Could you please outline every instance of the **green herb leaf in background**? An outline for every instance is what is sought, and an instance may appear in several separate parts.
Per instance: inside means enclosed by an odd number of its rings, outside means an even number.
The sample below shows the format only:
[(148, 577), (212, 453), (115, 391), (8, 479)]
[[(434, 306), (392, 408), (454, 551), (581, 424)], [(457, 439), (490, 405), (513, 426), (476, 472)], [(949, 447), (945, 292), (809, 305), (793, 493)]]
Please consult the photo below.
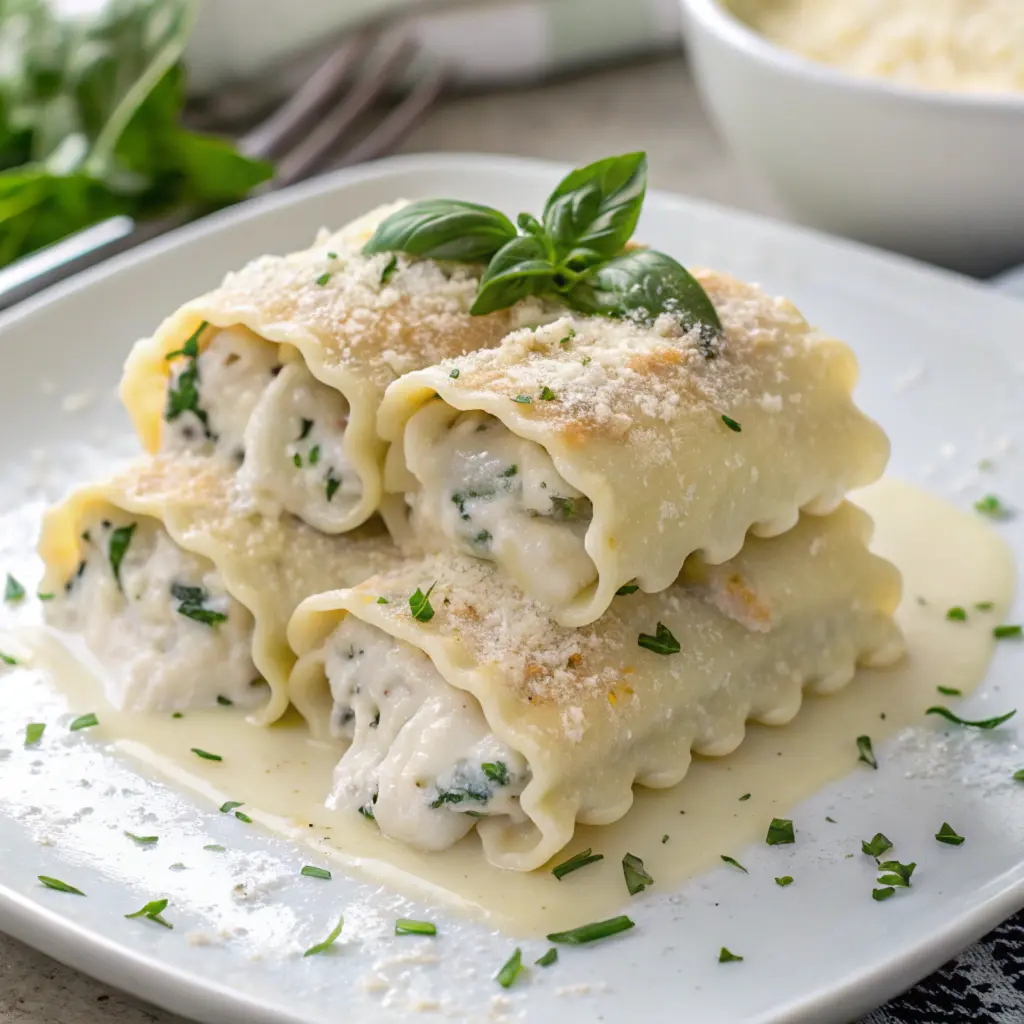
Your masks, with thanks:
[(185, 205), (210, 208), (239, 199), (274, 173), (270, 164), (245, 157), (228, 141), (187, 131), (180, 122), (184, 99), (184, 73), (179, 62), (196, 18), (197, 0), (112, 0), (78, 9), (41, 0), (1, 0), (0, 7), (0, 176), (0, 266), (111, 216), (126, 214), (137, 219), (159, 215)]

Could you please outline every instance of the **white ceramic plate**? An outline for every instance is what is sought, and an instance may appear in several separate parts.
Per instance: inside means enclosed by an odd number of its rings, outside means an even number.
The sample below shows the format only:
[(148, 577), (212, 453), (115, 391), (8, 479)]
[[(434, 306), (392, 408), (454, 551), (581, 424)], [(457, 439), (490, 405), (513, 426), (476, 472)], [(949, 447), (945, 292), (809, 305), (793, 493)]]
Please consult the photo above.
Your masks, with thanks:
[[(229, 817), (142, 775), (125, 758), (73, 733), (53, 739), (61, 758), (25, 755), (21, 720), (0, 734), (0, 928), (67, 963), (153, 1003), (206, 1022), (398, 1021), (416, 1007), (474, 1019), (525, 1016), (532, 1022), (642, 1019), (717, 1022), (845, 1022), (920, 978), (1024, 903), (1024, 787), (1008, 780), (1006, 765), (1024, 765), (1013, 724), (993, 734), (941, 734), (929, 725), (916, 740), (883, 747), (886, 771), (852, 773), (791, 812), (802, 825), (801, 842), (783, 850), (759, 844), (739, 856), (763, 880), (783, 869), (802, 883), (785, 890), (724, 869), (694, 880), (677, 893), (653, 890), (629, 904), (638, 927), (625, 936), (590, 948), (563, 950), (559, 965), (504, 993), (492, 977), (516, 943), (494, 931), (381, 890), (369, 900), (378, 911), (349, 922), (333, 956), (301, 959), (300, 951), (327, 935), (339, 910), (376, 887), (338, 876), (326, 889), (296, 876), (309, 850), (251, 827), (240, 838)], [(893, 473), (921, 482), (965, 505), (982, 493), (976, 462), (998, 451), (1001, 473), (984, 484), (1024, 508), (1024, 474), (1012, 446), (1023, 434), (1024, 306), (960, 279), (843, 242), (659, 193), (647, 200), (640, 236), (690, 263), (713, 265), (791, 296), (808, 316), (851, 341), (863, 365), (859, 399), (888, 429), (894, 441)], [(176, 306), (255, 254), (304, 246), (320, 224), (336, 224), (395, 196), (456, 195), (516, 211), (538, 208), (563, 169), (513, 158), (430, 156), (398, 159), (329, 176), (281, 195), (248, 203), (111, 262), (0, 320), (5, 371), (0, 379), (1, 530), (27, 487), (41, 502), (95, 471), (82, 448), (129, 432), (111, 392), (128, 345)], [(971, 840), (958, 850), (920, 841), (913, 896), (879, 905), (864, 896), (873, 878), (868, 858), (843, 859), (876, 830), (927, 837), (941, 820), (956, 821)], [(1024, 700), (1023, 651), (1003, 644), (985, 683), (965, 708), (990, 714)], [(167, 841), (111, 860), (98, 836), (157, 820)], [(127, 926), (122, 914), (158, 894), (175, 893), (175, 931)], [(397, 944), (387, 933), (395, 914), (438, 920), (442, 936)], [(39, 888), (37, 874), (72, 878), (90, 897), (79, 899)], [(17, 767), (38, 773), (38, 799), (9, 785)], [(747, 962), (719, 968), (713, 957), (721, 944), (742, 947)], [(199, 844), (229, 840), (230, 853), (200, 861)], [(1002, 528), (1019, 555), (1024, 553), (1024, 520)], [(523, 958), (539, 956), (547, 944), (526, 941)]]

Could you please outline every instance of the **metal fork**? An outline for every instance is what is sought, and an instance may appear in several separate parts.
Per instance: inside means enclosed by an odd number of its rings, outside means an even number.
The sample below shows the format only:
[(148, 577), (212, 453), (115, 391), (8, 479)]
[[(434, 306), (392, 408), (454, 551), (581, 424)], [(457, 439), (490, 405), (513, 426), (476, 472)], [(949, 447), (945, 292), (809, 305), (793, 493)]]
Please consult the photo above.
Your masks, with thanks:
[[(335, 166), (345, 166), (382, 156), (396, 147), (440, 95), (445, 83), (445, 69), (434, 65), (413, 78), (384, 118), (361, 137), (353, 140), (354, 130), (373, 104), (400, 84), (418, 48), (413, 41), (400, 35), (385, 36), (381, 30), (365, 30), (338, 46), (287, 101), (238, 141), (239, 149), (249, 156), (276, 161), (275, 177), (252, 194), (280, 189), (313, 175), (330, 161)], [(161, 218), (135, 223), (129, 216), (114, 217), (73, 234), (0, 270), (0, 311), (113, 256), (119, 254), (210, 212), (208, 208), (190, 207)]]

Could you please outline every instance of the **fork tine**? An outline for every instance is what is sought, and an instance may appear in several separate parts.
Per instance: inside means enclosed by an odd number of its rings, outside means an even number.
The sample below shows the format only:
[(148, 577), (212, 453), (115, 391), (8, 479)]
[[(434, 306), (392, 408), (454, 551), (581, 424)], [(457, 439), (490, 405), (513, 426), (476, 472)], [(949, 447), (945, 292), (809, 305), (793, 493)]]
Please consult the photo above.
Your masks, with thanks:
[(266, 119), (242, 137), (238, 144), (240, 149), (249, 156), (271, 159), (281, 155), (289, 142), (307, 126), (310, 118), (339, 92), (355, 74), (379, 39), (379, 33), (367, 31), (349, 38), (333, 51), (298, 90)]
[(346, 153), (334, 166), (343, 167), (374, 159), (392, 151), (416, 125), (422, 116), (434, 103), (443, 91), (448, 79), (448, 69), (441, 65), (431, 69), (423, 78), (416, 82), (413, 88), (382, 122)]
[(338, 141), (394, 80), (411, 59), (418, 47), (411, 39), (401, 38), (390, 44), (381, 59), (359, 77), (347, 94), (323, 116), (321, 122), (308, 136), (280, 159), (274, 188), (284, 187), (311, 174), (331, 151)]

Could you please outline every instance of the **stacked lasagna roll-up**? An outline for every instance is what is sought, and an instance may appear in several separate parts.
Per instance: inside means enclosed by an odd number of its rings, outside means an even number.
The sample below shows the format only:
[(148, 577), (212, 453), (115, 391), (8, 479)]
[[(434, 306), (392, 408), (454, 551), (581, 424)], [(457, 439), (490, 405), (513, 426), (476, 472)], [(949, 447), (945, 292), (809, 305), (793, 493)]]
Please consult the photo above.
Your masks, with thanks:
[(626, 245), (636, 219), (616, 213), (635, 199), (638, 162), (615, 158), (572, 173), (554, 192), (541, 222), (521, 214), (518, 229), (489, 208), (434, 200), (380, 210), (300, 254), (260, 259), (172, 317), (128, 359), (121, 393), (150, 455), (108, 483), (81, 490), (49, 516), (43, 533), (55, 624), (83, 635), (106, 671), (112, 699), (146, 711), (230, 700), (258, 705), (257, 721), (272, 722), (291, 700), (316, 736), (337, 740), (340, 758), (325, 802), (339, 814), (362, 816), (391, 839), (438, 851), (475, 829), (491, 863), (518, 870), (537, 869), (566, 845), (577, 822), (608, 824), (629, 810), (634, 784), (669, 787), (685, 776), (692, 753), (726, 755), (742, 741), (747, 719), (782, 725), (798, 712), (804, 691), (831, 692), (851, 681), (857, 666), (890, 664), (904, 649), (893, 616), (902, 589), (897, 569), (868, 551), (872, 522), (844, 496), (881, 476), (889, 454), (886, 435), (852, 403), (857, 366), (848, 347), (813, 330), (790, 303), (720, 273), (689, 274), (666, 256)]

